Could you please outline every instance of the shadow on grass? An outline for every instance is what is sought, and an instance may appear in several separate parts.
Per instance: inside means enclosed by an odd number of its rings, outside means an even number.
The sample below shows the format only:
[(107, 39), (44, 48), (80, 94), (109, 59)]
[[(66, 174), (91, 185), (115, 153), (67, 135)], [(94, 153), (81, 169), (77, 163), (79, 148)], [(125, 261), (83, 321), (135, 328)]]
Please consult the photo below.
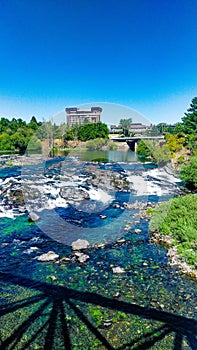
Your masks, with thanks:
[[(7, 283), (18, 286), (28, 288), (29, 290), (38, 292), (38, 294), (18, 301), (2, 305), (0, 312), (0, 321), (7, 315), (12, 319), (12, 313), (19, 311), (26, 310), (22, 321), (19, 321), (18, 325), (5, 337), (1, 336), (0, 341), (0, 349), (34, 349), (33, 344), (36, 339), (42, 338), (43, 349), (49, 350), (58, 349), (56, 341), (56, 337), (61, 338), (61, 349), (66, 349), (68, 350), (73, 348), (67, 319), (66, 308), (72, 310), (76, 317), (81, 321), (100, 343), (102, 347), (110, 350), (114, 349), (118, 350), (129, 349), (137, 350), (150, 348), (164, 339), (167, 335), (172, 334), (173, 339), (171, 349), (178, 350), (183, 349), (184, 339), (188, 344), (188, 349), (197, 350), (197, 321), (151, 308), (147, 308), (110, 298), (94, 293), (78, 291), (73, 289), (41, 282), (37, 282), (27, 278), (16, 276), (12, 274), (0, 273), (0, 282), (4, 284)], [(118, 347), (112, 346), (105, 336), (102, 335), (101, 330), (92, 323), (84, 313), (79, 303), (104, 307), (115, 311), (119, 311), (146, 319), (163, 323), (151, 332), (144, 332), (143, 335), (138, 337), (132, 336), (132, 328), (131, 331), (131, 342)], [(29, 332), (30, 327), (35, 324), (33, 331)], [(27, 311), (31, 306), (31, 312)], [(23, 341), (21, 346), (22, 337)]]

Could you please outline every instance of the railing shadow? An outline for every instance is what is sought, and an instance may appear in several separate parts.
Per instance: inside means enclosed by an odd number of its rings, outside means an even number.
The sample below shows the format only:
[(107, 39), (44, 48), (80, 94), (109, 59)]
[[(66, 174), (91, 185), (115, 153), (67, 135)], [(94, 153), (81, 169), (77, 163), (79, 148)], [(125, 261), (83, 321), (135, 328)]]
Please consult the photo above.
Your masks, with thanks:
[[(0, 337), (0, 349), (4, 350), (7, 349), (12, 350), (17, 349), (23, 336), (27, 333), (30, 326), (36, 322), (41, 316), (45, 316), (45, 321), (37, 323), (32, 336), (31, 336), (23, 342), (21, 349), (32, 349), (33, 342), (42, 334), (44, 334), (44, 344), (43, 349), (49, 350), (56, 349), (55, 345), (57, 331), (61, 336), (62, 342), (61, 349), (72, 350), (72, 344), (69, 332), (66, 315), (66, 306), (74, 313), (93, 335), (97, 338), (104, 348), (112, 350), (134, 349), (132, 350), (149, 349), (168, 335), (173, 334), (172, 350), (182, 350), (184, 339), (188, 344), (188, 349), (197, 350), (197, 321), (192, 319), (166, 312), (157, 310), (153, 308), (147, 308), (115, 299), (110, 298), (94, 293), (78, 291), (73, 289), (41, 282), (37, 282), (27, 278), (4, 273), (0, 273), (0, 282), (16, 285), (27, 288), (38, 292), (38, 294), (18, 301), (2, 305), (0, 312), (0, 320), (6, 315), (11, 315), (14, 311), (25, 309), (38, 303), (36, 310), (31, 312), (6, 338)], [(148, 319), (153, 321), (157, 321), (164, 324), (159, 326), (152, 332), (147, 332), (138, 337), (132, 337), (132, 329), (131, 332), (131, 342), (117, 347), (112, 346), (108, 340), (102, 334), (99, 328), (94, 325), (80, 308), (80, 302), (93, 305), (104, 307), (108, 309), (122, 312), (138, 316), (143, 319)]]

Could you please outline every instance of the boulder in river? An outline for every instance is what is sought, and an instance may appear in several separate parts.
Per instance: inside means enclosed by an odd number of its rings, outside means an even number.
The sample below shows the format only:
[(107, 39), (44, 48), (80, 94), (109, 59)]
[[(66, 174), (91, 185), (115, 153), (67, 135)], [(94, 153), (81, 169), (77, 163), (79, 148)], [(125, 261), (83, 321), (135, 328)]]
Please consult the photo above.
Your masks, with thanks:
[(125, 270), (122, 268), (118, 266), (117, 267), (113, 267), (112, 270), (114, 274), (120, 274), (125, 273)]
[(40, 219), (38, 215), (37, 214), (33, 212), (29, 212), (28, 219), (28, 221), (33, 222), (35, 222), (39, 220)]
[(72, 250), (80, 250), (87, 249), (89, 246), (89, 242), (86, 240), (79, 239), (75, 241), (73, 241), (71, 247), (72, 245)]
[(59, 255), (52, 251), (48, 251), (50, 252), (43, 254), (38, 257), (37, 258), (38, 261), (43, 262), (55, 261), (56, 260), (59, 258)]
[(87, 191), (84, 190), (77, 187), (71, 187), (69, 188), (61, 188), (60, 191), (60, 196), (69, 202), (79, 202), (84, 200), (88, 200), (89, 199), (89, 195)]
[(89, 259), (89, 255), (78, 252), (75, 253), (75, 254), (77, 258), (78, 262), (83, 263), (84, 263)]

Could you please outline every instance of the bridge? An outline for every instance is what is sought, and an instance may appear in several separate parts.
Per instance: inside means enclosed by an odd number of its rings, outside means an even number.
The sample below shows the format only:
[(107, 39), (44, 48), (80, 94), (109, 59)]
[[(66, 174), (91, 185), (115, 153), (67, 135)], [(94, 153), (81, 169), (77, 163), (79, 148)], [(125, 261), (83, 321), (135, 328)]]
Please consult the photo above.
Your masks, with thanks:
[(131, 150), (134, 151), (136, 150), (136, 146), (139, 141), (142, 140), (155, 140), (162, 141), (164, 140), (164, 136), (162, 135), (158, 136), (145, 136), (127, 137), (110, 137), (111, 140), (115, 142), (126, 142)]

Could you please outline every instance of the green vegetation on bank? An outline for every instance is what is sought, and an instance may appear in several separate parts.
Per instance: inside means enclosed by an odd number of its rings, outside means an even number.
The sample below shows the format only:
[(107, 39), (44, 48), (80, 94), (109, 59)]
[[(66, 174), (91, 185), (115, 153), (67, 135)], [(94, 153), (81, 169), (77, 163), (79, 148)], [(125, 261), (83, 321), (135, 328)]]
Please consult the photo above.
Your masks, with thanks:
[(172, 245), (177, 247), (177, 251), (181, 258), (185, 261), (190, 265), (195, 268), (197, 267), (197, 214), (197, 195), (193, 194), (190, 194), (185, 196), (181, 196), (170, 200), (170, 201), (163, 203), (160, 206), (153, 210), (152, 216), (150, 222), (150, 232), (157, 232), (160, 236), (167, 235), (172, 239)]
[(117, 145), (112, 141), (108, 140), (110, 139), (99, 138), (95, 138), (97, 139), (87, 141), (86, 144), (87, 149), (90, 150), (101, 150), (106, 148), (110, 150), (115, 150), (117, 149)]
[(164, 144), (160, 145), (157, 141), (145, 140), (147, 141), (140, 140), (137, 147), (137, 153), (138, 155), (143, 157), (147, 157), (151, 158), (154, 163), (160, 166), (162, 166), (168, 163), (171, 159), (171, 153), (167, 144)]
[(36, 118), (33, 116), (28, 124), (20, 118), (13, 118), (9, 120), (5, 118), (0, 118), (0, 151), (4, 153), (17, 153), (24, 154), (27, 149), (27, 153), (42, 149), (42, 142), (50, 149), (61, 146), (66, 147), (69, 140), (85, 141), (103, 138), (105, 144), (108, 138), (109, 132), (107, 125), (103, 123), (87, 123), (83, 125), (74, 125), (73, 127), (69, 127), (64, 123), (58, 126), (50, 121), (46, 122), (37, 122)]
[[(10, 120), (3, 118), (0, 119), (0, 149), (3, 151), (8, 151), (12, 152), (17, 151), (20, 153), (24, 153), (29, 142), (32, 136), (41, 125), (41, 123), (38, 123), (35, 117), (33, 116), (30, 121), (31, 122), (27, 123), (20, 118), (16, 119), (17, 118), (13, 118)], [(38, 141), (37, 139), (36, 142)], [(40, 148), (40, 143), (39, 146)]]
[(187, 164), (184, 164), (181, 169), (180, 174), (180, 178), (184, 181), (186, 186), (190, 189), (192, 190), (196, 190), (197, 188), (197, 156), (192, 156)]

